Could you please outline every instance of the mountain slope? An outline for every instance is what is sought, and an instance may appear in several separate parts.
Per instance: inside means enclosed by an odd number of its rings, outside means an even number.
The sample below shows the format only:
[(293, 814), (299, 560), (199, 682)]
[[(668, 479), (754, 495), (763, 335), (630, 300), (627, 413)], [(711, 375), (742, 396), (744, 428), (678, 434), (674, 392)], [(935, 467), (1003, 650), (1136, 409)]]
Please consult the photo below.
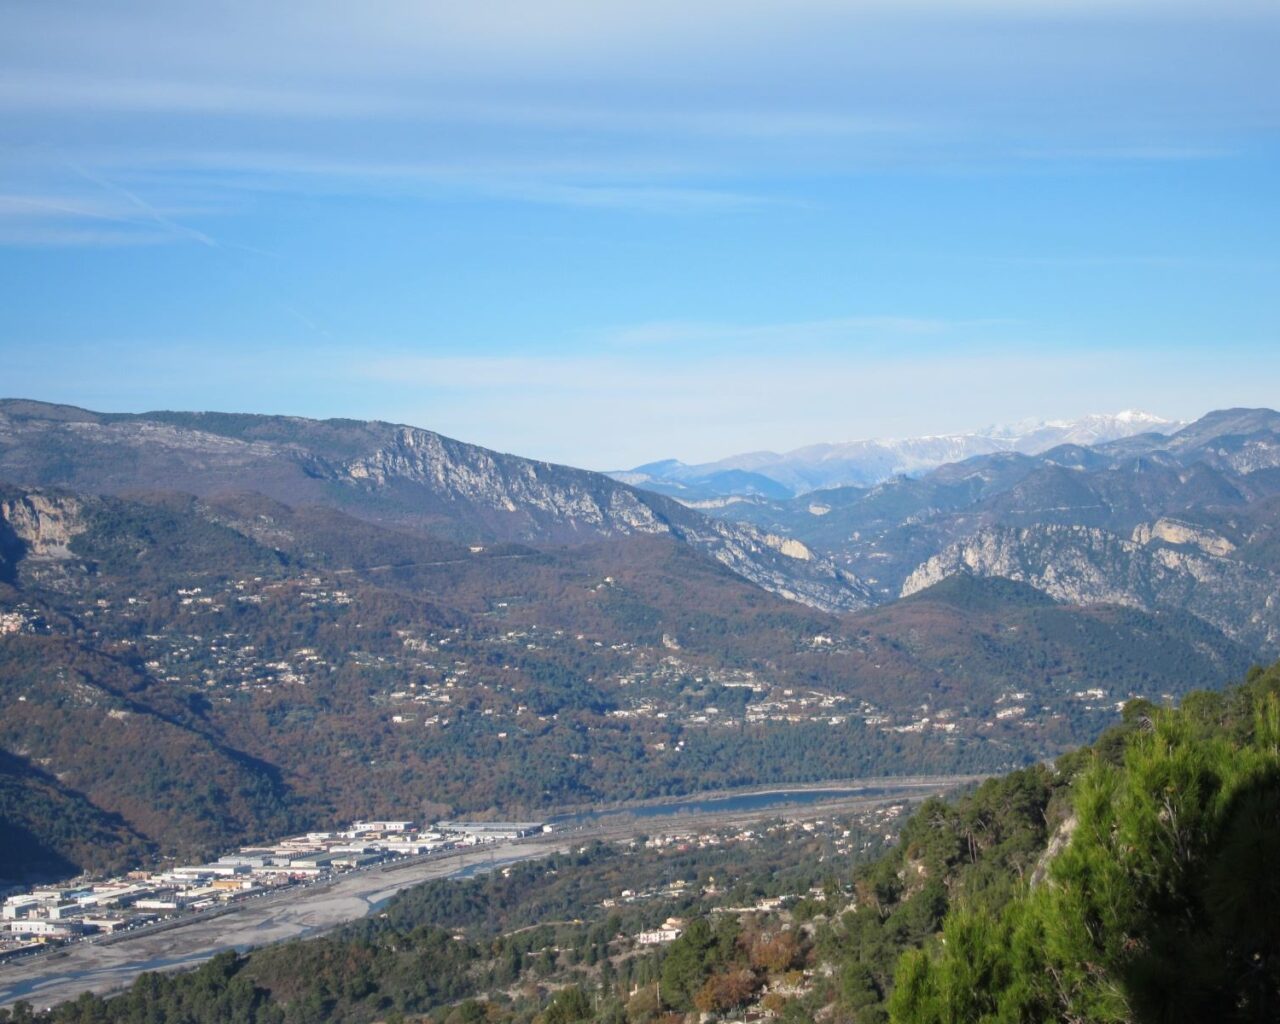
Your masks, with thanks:
[(886, 601), (931, 584), (962, 567), (982, 574), (1004, 574), (1043, 586), (1060, 599), (1072, 602), (1110, 601), (1137, 607), (1190, 610), (1259, 650), (1280, 651), (1273, 594), (1277, 569), (1274, 524), (1280, 489), (1280, 415), (1269, 410), (1237, 409), (1217, 411), (1167, 437), (1149, 434), (1094, 446), (1062, 445), (1036, 455), (1001, 452), (943, 466), (918, 478), (898, 477), (874, 487), (817, 491), (790, 501), (742, 500), (707, 510), (801, 542), (859, 575)]
[(671, 500), (617, 482), (603, 475), (497, 453), (416, 428), (382, 423), (205, 413), (102, 414), (26, 401), (0, 402), (0, 478), (28, 486), (60, 486), (82, 492), (118, 494), (149, 490), (183, 491), (200, 496), (249, 491), (293, 505), (327, 505), (374, 522), (424, 530), (469, 544), (502, 541), (565, 545), (635, 535), (668, 535), (711, 557), (759, 586), (806, 604), (831, 609), (864, 608), (870, 596), (859, 580), (796, 544), (754, 529), (706, 517)]
[(1189, 613), (1169, 610), (1152, 613), (1113, 603), (1062, 602), (1026, 582), (959, 571), (903, 600), (853, 616), (850, 626), (858, 642), (842, 659), (851, 689), (882, 707), (901, 712), (908, 699), (917, 702), (915, 720), (928, 719), (928, 728), (944, 728), (946, 723), (1018, 744), (1015, 734), (1033, 729), (1043, 749), (1057, 751), (1105, 727), (1118, 702), (1136, 695), (1178, 694), (1243, 672), (1252, 660), (1250, 650)]
[[(31, 835), (29, 870), (57, 871), (53, 853), (81, 867), (114, 862), (136, 841), (161, 852), (195, 851), (349, 817), (490, 813), (523, 818), (559, 806), (643, 798), (736, 786), (820, 781), (834, 775), (987, 770), (1056, 752), (1106, 726), (1119, 699), (1175, 692), (1243, 670), (1251, 653), (1191, 616), (1059, 604), (1027, 585), (975, 577), (955, 578), (891, 606), (836, 616), (771, 595), (668, 535), (623, 537), (547, 550), (512, 544), (472, 548), (320, 506), (296, 509), (259, 495), (104, 497), (12, 488), (0, 494), (0, 532), (11, 537), (13, 581), (0, 585), (0, 746), (33, 780), (13, 798)], [(77, 796), (95, 816), (124, 830), (88, 848), (68, 846), (59, 822), (79, 819), (38, 810)], [(49, 792), (35, 773), (67, 790)]]
[[(851, 763), (866, 773), (987, 769), (1045, 756), (1097, 733), (1128, 696), (1158, 698), (1238, 672), (1275, 638), (1278, 474), (1212, 461), (1247, 449), (1255, 462), (1271, 450), (1266, 416), (1226, 416), (1170, 451), (1119, 452), (1070, 444), (1033, 457), (1005, 451), (880, 485), (744, 506), (764, 525), (732, 526), (596, 475), (500, 455), (417, 430), (381, 424), (178, 413), (119, 416), (11, 402), (0, 413), (0, 466), (11, 478), (70, 480), (83, 490), (0, 486), (0, 748), (67, 791), (26, 790), (33, 806), (78, 796), (142, 841), (170, 851), (359, 814), (533, 813), (547, 807), (747, 784), (814, 781)], [(854, 586), (800, 538), (800, 522), (896, 596), (910, 577), (909, 599), (850, 611)], [(117, 771), (135, 745), (145, 751), (132, 777)], [(781, 599), (784, 593), (843, 610), (838, 615)], [(1245, 422), (1263, 426), (1256, 434), (1223, 434)], [(48, 834), (32, 837), (67, 860)]]
[[(1280, 999), (1280, 893), (1274, 868), (1280, 847), (1280, 667), (1252, 670), (1242, 686), (1190, 695), (1178, 709), (1137, 702), (1093, 745), (994, 779), (951, 799), (929, 798), (907, 817), (887, 851), (865, 841), (866, 819), (830, 821), (851, 843), (832, 842), (818, 820), (791, 829), (775, 821), (725, 842), (719, 834), (654, 849), (598, 844), (468, 881), (436, 880), (397, 895), (380, 913), (324, 936), (237, 955), (230, 952), (190, 973), (143, 977), (119, 998), (84, 997), (37, 1018), (50, 1024), (154, 1019), (261, 1024), (314, 1017), (359, 1024), (405, 1015), (444, 1022), (647, 1021), (701, 1014), (707, 1019), (975, 1024), (993, 1021), (1072, 1021), (1081, 1024), (1176, 1021), (1271, 1022)], [(680, 938), (653, 949), (633, 938), (674, 913), (681, 918)], [(874, 817), (887, 840), (900, 806)]]
[(85, 866), (126, 869), (145, 861), (154, 851), (154, 845), (131, 828), (122, 818), (106, 811), (27, 760), (0, 749), (0, 827), (6, 838), (0, 846), (0, 879), (8, 883), (30, 884), (56, 881), (79, 873)]
[[(984, 530), (949, 547), (920, 566), (903, 584), (903, 596), (914, 594), (961, 570), (1026, 582), (1057, 599), (1077, 604), (1112, 603), (1144, 609), (1169, 608), (1189, 612), (1256, 649), (1274, 649), (1280, 642), (1280, 607), (1276, 607), (1275, 595), (1280, 592), (1280, 575), (1223, 554), (1223, 537), (1163, 518), (1128, 540), (1097, 528), (1051, 525), (1018, 528), (1000, 527)], [(1255, 610), (1242, 616), (1241, 603)]]
[[(14, 800), (4, 816), (12, 822), (23, 822), (30, 838), (65, 861), (96, 869), (128, 862), (146, 846), (182, 856), (225, 845), (240, 836), (254, 834), (265, 837), (291, 827), (290, 793), (271, 766), (234, 748), (187, 711), (135, 693), (145, 687), (142, 674), (125, 660), (57, 636), (19, 635), (0, 639), (0, 752), (9, 759), (11, 780), (28, 791)], [(75, 820), (92, 823), (98, 838), (92, 843), (67, 831)], [(32, 809), (32, 786), (57, 817), (47, 819)]]
[(939, 938), (905, 954), (896, 971), (891, 1019), (902, 1024), (991, 1020), (1274, 1021), (1280, 1001), (1280, 890), (1274, 875), (1280, 808), (1280, 674), (1274, 668), (1227, 695), (1202, 694), (1179, 709), (1135, 709), (1140, 728), (1072, 758), (1062, 774), (1074, 775), (1059, 827), (1036, 844), (1044, 850), (1034, 870), (1016, 881), (1006, 872), (1004, 884), (947, 909)]
[[(669, 535), (614, 538), (546, 551), (506, 544), (478, 551), (420, 533), (380, 526), (322, 506), (294, 509), (258, 495), (112, 497), (0, 488), (0, 533), (10, 554), (10, 581), (0, 586), (0, 811), (12, 841), (5, 860), (8, 877), (59, 876), (148, 854), (187, 855), (370, 814), (423, 816), (498, 811), (516, 817), (557, 805), (620, 800), (762, 781), (815, 781), (844, 754), (871, 770), (907, 759), (956, 761), (956, 751), (922, 737), (907, 745), (855, 723), (835, 731), (817, 711), (798, 723), (764, 722), (741, 735), (741, 707), (755, 690), (726, 688), (771, 666), (763, 692), (801, 678), (786, 661), (802, 639), (839, 626), (835, 618), (765, 592)], [(975, 741), (974, 760), (996, 763), (1008, 757)], [(724, 724), (703, 712), (719, 701), (725, 707)], [(78, 843), (66, 831), (74, 824), (95, 841)]]

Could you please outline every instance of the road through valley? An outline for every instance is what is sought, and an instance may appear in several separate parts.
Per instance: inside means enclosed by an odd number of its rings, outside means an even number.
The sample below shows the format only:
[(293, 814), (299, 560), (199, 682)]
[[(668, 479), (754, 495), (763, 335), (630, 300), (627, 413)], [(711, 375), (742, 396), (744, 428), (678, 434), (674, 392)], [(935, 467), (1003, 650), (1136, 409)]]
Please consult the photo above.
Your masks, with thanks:
[(186, 969), (229, 949), (243, 949), (314, 934), (362, 917), (399, 891), (431, 879), (461, 875), (563, 850), (596, 839), (614, 841), (667, 830), (754, 822), (771, 816), (802, 820), (842, 811), (858, 811), (907, 798), (915, 799), (971, 781), (974, 777), (941, 776), (906, 779), (856, 780), (806, 792), (807, 802), (764, 809), (755, 804), (736, 810), (725, 797), (708, 795), (707, 802), (716, 810), (690, 812), (687, 800), (669, 814), (652, 804), (643, 806), (643, 816), (628, 815), (626, 808), (613, 809), (593, 824), (506, 843), (473, 847), (349, 873), (300, 889), (295, 888), (238, 904), (224, 911), (192, 917), (103, 940), (80, 942), (61, 950), (0, 965), (0, 1007), (25, 999), (38, 1009), (69, 1000), (86, 991), (104, 993), (123, 988), (144, 971)]

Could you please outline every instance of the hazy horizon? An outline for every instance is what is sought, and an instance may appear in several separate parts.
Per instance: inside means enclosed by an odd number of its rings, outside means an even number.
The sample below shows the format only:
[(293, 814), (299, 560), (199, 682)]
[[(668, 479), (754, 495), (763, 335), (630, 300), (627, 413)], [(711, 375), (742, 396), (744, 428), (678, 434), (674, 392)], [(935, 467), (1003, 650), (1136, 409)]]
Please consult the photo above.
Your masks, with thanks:
[[(742, 448), (715, 453), (708, 457), (695, 460), (660, 454), (628, 464), (585, 465), (564, 460), (543, 459), (600, 472), (627, 472), (644, 465), (670, 460), (692, 465), (717, 462), (737, 456), (766, 454), (784, 456), (812, 448), (882, 442), (888, 443), (937, 438), (971, 436), (1011, 436), (1040, 427), (1070, 425), (1092, 416), (1115, 417), (1131, 414), (1157, 417), (1176, 430), (1223, 406), (1202, 410), (1185, 417), (1168, 417), (1152, 410), (1133, 407), (1110, 410), (1094, 410), (1071, 416), (1035, 416), (1013, 421), (963, 425), (942, 431), (890, 434), (882, 433), (856, 437), (835, 437), (815, 439), (788, 447)], [(450, 434), (428, 423), (376, 415), (366, 417), (345, 415), (304, 414), (278, 408), (244, 409), (156, 406), (145, 408), (118, 408), (94, 407), (75, 402), (57, 402), (97, 413), (118, 413), (142, 415), (161, 412), (230, 413), (271, 416), (300, 416), (313, 419), (351, 419), (390, 422), (433, 431), (469, 443), (481, 443), (472, 438)], [(0, 401), (52, 402), (46, 398), (30, 395), (0, 395)], [(527, 458), (544, 459), (539, 454), (517, 448), (487, 448)]]

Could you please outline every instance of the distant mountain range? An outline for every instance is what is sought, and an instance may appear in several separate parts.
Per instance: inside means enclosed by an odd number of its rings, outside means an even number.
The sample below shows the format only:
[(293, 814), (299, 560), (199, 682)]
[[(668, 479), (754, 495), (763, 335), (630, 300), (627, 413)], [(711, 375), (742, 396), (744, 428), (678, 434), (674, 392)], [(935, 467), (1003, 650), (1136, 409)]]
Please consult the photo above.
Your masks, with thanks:
[(976, 456), (1001, 452), (1036, 454), (1064, 444), (1089, 446), (1147, 433), (1171, 434), (1183, 424), (1143, 412), (1125, 411), (1113, 415), (1091, 415), (1075, 420), (1025, 421), (1007, 426), (994, 426), (971, 433), (899, 439), (878, 439), (811, 445), (784, 453), (764, 452), (745, 453), (708, 463), (692, 465), (669, 459), (610, 474), (621, 481), (671, 496), (689, 504), (715, 506), (734, 496), (757, 496), (776, 499), (796, 496), (818, 489), (845, 486), (872, 486), (898, 475), (916, 476), (940, 466)]
[(787, 500), (743, 499), (712, 511), (779, 536), (793, 537), (873, 585), (882, 602), (913, 593), (959, 571), (1026, 581), (1058, 600), (1074, 604), (1117, 603), (1139, 608), (1189, 611), (1256, 650), (1280, 651), (1280, 450), (1280, 414), (1264, 408), (1216, 411), (1169, 435), (1144, 433), (1092, 446), (1065, 444), (1035, 455), (1001, 451), (946, 465), (917, 477), (898, 476), (874, 486), (826, 489)]

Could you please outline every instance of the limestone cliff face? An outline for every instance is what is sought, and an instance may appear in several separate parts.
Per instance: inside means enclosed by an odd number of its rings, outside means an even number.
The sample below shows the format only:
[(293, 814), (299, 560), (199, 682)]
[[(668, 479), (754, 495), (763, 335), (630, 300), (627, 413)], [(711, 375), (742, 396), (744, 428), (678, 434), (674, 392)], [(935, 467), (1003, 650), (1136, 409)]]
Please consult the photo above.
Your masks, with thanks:
[(1211, 530), (1166, 518), (1162, 518), (1150, 524), (1142, 524), (1135, 528), (1131, 539), (1136, 544), (1147, 546), (1160, 542), (1177, 546), (1189, 546), (1197, 548), (1205, 554), (1222, 557), (1229, 555), (1236, 548), (1232, 542)]
[(1077, 526), (1045, 525), (1021, 528), (1001, 527), (985, 529), (954, 543), (915, 568), (902, 587), (902, 596), (913, 594), (957, 572), (1004, 577), (1032, 585), (1060, 601), (1073, 604), (1113, 603), (1153, 611), (1172, 609), (1188, 611), (1213, 624), (1230, 637), (1270, 650), (1280, 646), (1280, 580), (1274, 573), (1229, 557), (1229, 543), (1210, 531), (1189, 529), (1170, 521), (1138, 529), (1130, 541), (1102, 529)]
[(979, 575), (999, 576), (1031, 584), (1062, 601), (1078, 604), (1104, 602), (1139, 605), (1128, 580), (1117, 579), (1115, 566), (1130, 561), (1138, 546), (1097, 528), (1052, 525), (1022, 528), (993, 527), (952, 544), (911, 572), (902, 588), (901, 596), (909, 596), (959, 571), (967, 570)]
[(1245, 474), (1280, 466), (1280, 438), (1274, 436), (1268, 437), (1249, 438), (1237, 444), (1229, 445), (1224, 444), (1208, 453), (1213, 462), (1219, 465), (1226, 466), (1238, 473)]
[(347, 463), (343, 468), (346, 477), (359, 484), (382, 488), (408, 484), (423, 485), (453, 501), (475, 502), (494, 510), (552, 519), (574, 528), (598, 531), (606, 535), (651, 534), (670, 532), (657, 515), (630, 488), (602, 486), (594, 474), (572, 471), (551, 464), (501, 455), (475, 446), (458, 443), (428, 431), (405, 427), (396, 429), (393, 439), (372, 453)]
[(763, 535), (765, 543), (787, 557), (803, 561), (812, 561), (815, 557), (812, 551), (800, 541), (793, 538), (783, 537), (776, 534), (768, 533)]
[(670, 535), (711, 556), (724, 566), (765, 589), (801, 603), (833, 611), (855, 610), (871, 604), (870, 592), (860, 580), (818, 557), (799, 540), (762, 531), (750, 525), (709, 518), (669, 498), (630, 487), (603, 475), (497, 453), (412, 428), (398, 428), (392, 438), (372, 453), (345, 463), (340, 475), (354, 485), (372, 490), (402, 491), (407, 487), (426, 487), (435, 501), (443, 501), (455, 508), (469, 506), (482, 518), (496, 515), (504, 521), (500, 526), (521, 539), (551, 538), (565, 540), (589, 536)]
[(828, 610), (852, 610), (871, 603), (866, 588), (856, 578), (819, 559), (799, 541), (766, 533), (748, 525), (711, 519), (672, 500), (622, 484), (602, 475), (496, 453), (412, 428), (397, 428), (393, 437), (370, 454), (348, 461), (339, 475), (354, 486), (372, 491), (403, 492), (406, 488), (427, 487), (433, 499), (456, 509), (469, 506), (495, 529), (524, 540), (645, 535), (670, 535), (705, 553), (744, 578), (785, 597)]
[(1060, 823), (1054, 832), (1031, 874), (1030, 885), (1033, 890), (1044, 884), (1048, 877), (1049, 869), (1053, 862), (1069, 844), (1072, 836), (1078, 827), (1078, 818), (1073, 814)]
[(72, 539), (86, 528), (83, 522), (81, 503), (75, 498), (32, 493), (0, 501), (0, 516), (23, 546), (27, 557), (42, 559), (63, 559), (71, 556), (69, 545)]
[[(800, 541), (736, 523), (712, 519), (669, 498), (635, 488), (600, 474), (496, 452), (417, 428), (384, 423), (202, 413), (166, 413), (113, 416), (30, 403), (0, 402), (0, 477), (29, 487), (60, 486), (91, 494), (163, 489), (209, 496), (229, 492), (258, 493), (293, 506), (334, 505), (361, 518), (430, 530), (464, 542), (512, 541), (533, 544), (569, 544), (640, 535), (668, 535), (692, 547), (767, 590), (819, 608), (844, 611), (871, 604), (869, 589), (855, 576), (818, 557)], [(58, 527), (46, 525), (53, 539)]]
[(831, 611), (845, 611), (863, 609), (872, 603), (872, 596), (866, 584), (853, 574), (840, 570), (829, 560), (816, 557), (800, 542), (767, 534), (748, 525), (707, 520), (706, 527), (701, 524), (692, 530), (679, 526), (674, 532), (691, 544), (705, 551), (722, 564), (765, 589), (801, 603)]

